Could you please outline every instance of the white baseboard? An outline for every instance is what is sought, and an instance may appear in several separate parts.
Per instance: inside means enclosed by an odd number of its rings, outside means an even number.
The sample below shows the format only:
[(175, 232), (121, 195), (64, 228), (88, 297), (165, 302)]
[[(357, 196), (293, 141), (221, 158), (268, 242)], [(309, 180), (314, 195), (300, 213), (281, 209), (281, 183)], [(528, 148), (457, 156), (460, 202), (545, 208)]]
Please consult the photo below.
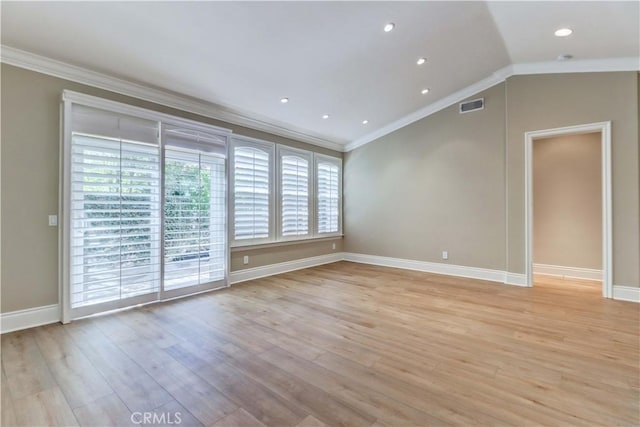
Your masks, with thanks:
[(6, 333), (29, 328), (58, 322), (61, 320), (60, 311), (60, 307), (57, 303), (52, 305), (44, 306), (9, 312), (0, 314), (0, 333)]
[(539, 274), (581, 279), (596, 280), (602, 281), (602, 270), (584, 268), (550, 265), (533, 263), (533, 271), (535, 274)]
[(489, 269), (448, 264), (403, 259), (356, 253), (344, 253), (344, 260), (354, 262), (405, 269), (447, 275), (491, 281), (512, 285), (522, 286), (526, 286), (526, 277), (524, 274), (508, 273), (504, 271)]
[(505, 284), (524, 287), (528, 287), (527, 282), (527, 278), (526, 274), (507, 272), (505, 272)]
[(636, 287), (621, 286), (615, 285), (613, 287), (613, 299), (638, 303), (640, 303), (640, 288)]
[(235, 271), (230, 272), (230, 284), (234, 284), (246, 281), (265, 277), (306, 268), (312, 267), (335, 262), (343, 260), (343, 252), (324, 255), (285, 262)]

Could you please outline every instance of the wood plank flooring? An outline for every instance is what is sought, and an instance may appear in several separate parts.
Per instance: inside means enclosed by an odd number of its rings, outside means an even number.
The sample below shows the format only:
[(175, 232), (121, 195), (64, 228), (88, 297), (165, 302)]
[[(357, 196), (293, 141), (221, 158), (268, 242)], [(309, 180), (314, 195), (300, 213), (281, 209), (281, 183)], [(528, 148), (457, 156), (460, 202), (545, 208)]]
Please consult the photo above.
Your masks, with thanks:
[(48, 426), (169, 425), (230, 427), (415, 426), (438, 425), (511, 425), (524, 426), (611, 425), (634, 426), (640, 425), (640, 305), (601, 298), (599, 283), (539, 276), (533, 288), (522, 288), (466, 279), (342, 262), (244, 283), (225, 290), (60, 325), (45, 326), (2, 336), (2, 426)]

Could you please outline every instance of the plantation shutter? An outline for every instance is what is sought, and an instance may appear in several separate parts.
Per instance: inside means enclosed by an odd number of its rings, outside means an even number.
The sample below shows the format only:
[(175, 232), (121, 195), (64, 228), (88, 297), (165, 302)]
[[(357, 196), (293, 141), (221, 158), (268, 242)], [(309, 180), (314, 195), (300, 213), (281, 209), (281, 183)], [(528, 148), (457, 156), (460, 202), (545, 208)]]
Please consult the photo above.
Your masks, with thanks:
[(268, 239), (271, 235), (271, 199), (273, 146), (257, 145), (243, 145), (235, 145), (233, 152), (233, 168), (234, 216), (233, 223), (234, 227), (233, 234), (234, 240), (245, 240)]
[(317, 200), (317, 229), (319, 234), (326, 233), (336, 233), (340, 232), (340, 201), (341, 179), (341, 165), (339, 159), (331, 159), (318, 156), (316, 158)]
[(70, 196), (70, 295), (72, 309), (109, 302), (156, 294), (160, 286), (160, 184), (158, 122), (136, 118), (73, 104), (72, 110)]
[(298, 153), (283, 149), (280, 152), (280, 194), (281, 236), (285, 237), (292, 236), (304, 236), (309, 234), (310, 190), (310, 152)]
[(170, 290), (224, 280), (226, 271), (226, 203), (225, 140), (217, 136), (179, 130), (166, 130), (165, 135), (165, 168), (164, 273), (164, 290)]

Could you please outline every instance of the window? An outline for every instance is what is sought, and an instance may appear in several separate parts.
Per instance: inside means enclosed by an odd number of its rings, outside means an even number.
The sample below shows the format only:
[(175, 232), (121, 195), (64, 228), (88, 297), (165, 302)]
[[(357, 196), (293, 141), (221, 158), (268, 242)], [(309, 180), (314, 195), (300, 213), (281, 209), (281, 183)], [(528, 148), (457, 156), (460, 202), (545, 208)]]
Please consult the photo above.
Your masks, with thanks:
[(232, 183), (231, 188), (233, 227), (232, 234), (234, 246), (240, 246), (341, 235), (341, 222), (342, 159), (313, 152), (244, 137), (234, 136), (231, 151)]
[(233, 226), (232, 235), (235, 242), (241, 241), (247, 243), (257, 243), (272, 240), (274, 235), (273, 228), (273, 161), (275, 148), (273, 144), (247, 139), (234, 139), (232, 151), (232, 186)]
[(311, 187), (311, 173), (312, 153), (301, 150), (296, 150), (279, 146), (278, 150), (279, 156), (279, 204), (280, 222), (279, 235), (283, 238), (309, 236), (311, 232), (310, 220), (312, 208)]
[(65, 90), (63, 95), (65, 120), (62, 153), (63, 200), (61, 230), (63, 238), (62, 265), (63, 291), (63, 321), (99, 312), (225, 286), (228, 270), (226, 157), (228, 132), (222, 129)]
[(341, 233), (341, 159), (315, 154), (316, 174), (316, 210), (317, 234)]

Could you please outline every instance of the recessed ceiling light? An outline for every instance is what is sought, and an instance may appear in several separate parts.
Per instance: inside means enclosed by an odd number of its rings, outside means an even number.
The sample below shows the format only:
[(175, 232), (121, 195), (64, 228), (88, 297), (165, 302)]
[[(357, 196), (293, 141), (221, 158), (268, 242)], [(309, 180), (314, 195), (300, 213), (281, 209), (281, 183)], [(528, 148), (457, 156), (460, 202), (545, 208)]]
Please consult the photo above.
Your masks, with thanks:
[(288, 103), (289, 102), (289, 98), (285, 97), (284, 97), (280, 99), (280, 102), (284, 104), (284, 103)]
[(362, 123), (364, 125), (368, 124), (370, 122), (367, 120), (363, 120)]
[(384, 30), (385, 32), (389, 32), (393, 30), (395, 28), (395, 24), (393, 23), (389, 23), (384, 26)]
[(571, 35), (573, 31), (571, 29), (567, 28), (562, 28), (557, 30), (556, 30), (554, 34), (558, 37), (565, 37)]
[(328, 114), (324, 114), (322, 117), (322, 119), (328, 119), (329, 117), (329, 115)]
[(426, 58), (422, 57), (418, 59), (416, 63), (418, 64), (416, 65), (422, 65), (426, 62)]
[(430, 90), (431, 89), (426, 88), (422, 90), (421, 93), (422, 95), (423, 93), (423, 95), (428, 93)]

